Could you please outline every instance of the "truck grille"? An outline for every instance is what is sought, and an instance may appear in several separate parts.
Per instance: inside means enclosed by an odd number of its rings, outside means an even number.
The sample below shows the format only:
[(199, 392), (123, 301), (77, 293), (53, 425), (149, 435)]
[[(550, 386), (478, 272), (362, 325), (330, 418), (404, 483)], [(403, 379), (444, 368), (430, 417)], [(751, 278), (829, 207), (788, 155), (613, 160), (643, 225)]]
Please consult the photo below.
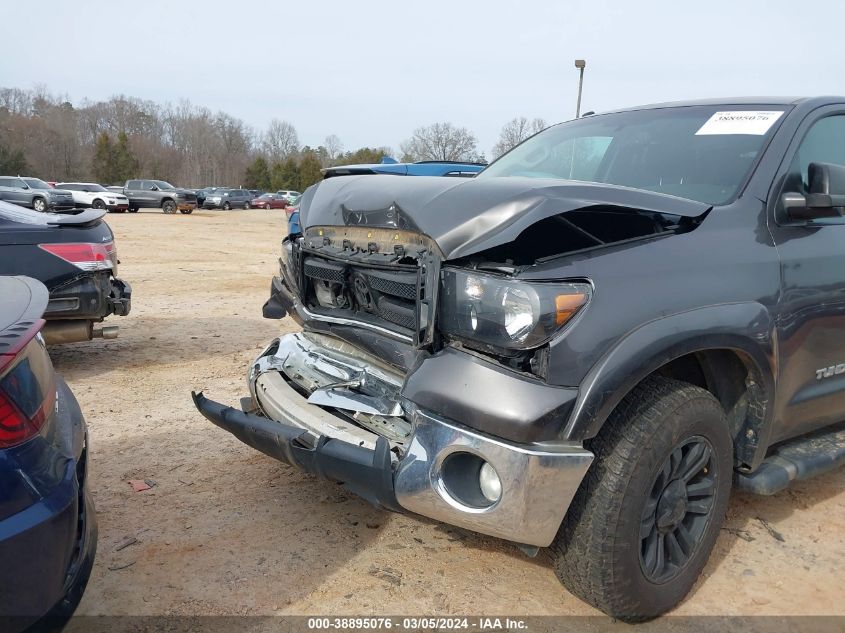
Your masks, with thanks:
[(394, 271), (371, 268), (350, 263), (341, 263), (308, 256), (303, 263), (303, 270), (306, 280), (311, 284), (317, 304), (324, 309), (337, 309), (361, 315), (412, 331), (416, 330), (416, 300), (418, 289), (418, 271), (403, 269)]

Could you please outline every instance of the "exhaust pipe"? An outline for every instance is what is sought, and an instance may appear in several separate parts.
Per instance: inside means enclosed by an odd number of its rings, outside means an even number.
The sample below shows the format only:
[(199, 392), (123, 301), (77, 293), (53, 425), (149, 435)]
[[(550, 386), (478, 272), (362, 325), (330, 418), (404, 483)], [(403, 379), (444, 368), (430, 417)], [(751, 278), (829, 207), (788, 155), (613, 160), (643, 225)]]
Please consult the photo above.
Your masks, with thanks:
[(119, 326), (113, 325), (103, 326), (98, 329), (93, 329), (93, 338), (116, 339), (118, 335)]
[(91, 320), (61, 320), (57, 321), (48, 321), (41, 331), (47, 345), (53, 345), (93, 340), (93, 338), (114, 339), (118, 336), (118, 326), (110, 325), (95, 329)]

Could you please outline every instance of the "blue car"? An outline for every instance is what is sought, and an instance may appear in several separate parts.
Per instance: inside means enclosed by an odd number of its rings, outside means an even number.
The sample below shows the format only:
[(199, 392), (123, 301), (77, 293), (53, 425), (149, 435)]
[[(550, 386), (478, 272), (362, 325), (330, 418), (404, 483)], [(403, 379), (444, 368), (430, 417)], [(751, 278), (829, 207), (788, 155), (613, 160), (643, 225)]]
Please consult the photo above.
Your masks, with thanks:
[(377, 174), (412, 176), (437, 176), (460, 177), (472, 177), (485, 168), (486, 164), (482, 163), (449, 161), (422, 161), (411, 163), (401, 163), (389, 158), (385, 157), (381, 163), (375, 164), (344, 165), (325, 168), (321, 170), (325, 178), (348, 175)]
[(55, 373), (40, 332), (44, 322), (41, 318), (48, 301), (48, 291), (42, 283), (28, 277), (0, 277), (0, 446), (0, 631), (19, 631), (35, 623), (57, 625), (71, 615), (80, 601), (92, 569), (97, 539), (95, 512), (87, 484), (87, 435), (85, 422), (76, 399), (64, 381)]
[[(460, 177), (472, 177), (487, 167), (485, 163), (450, 161), (420, 161), (412, 163), (400, 163), (386, 156), (381, 163), (373, 164), (343, 165), (330, 167), (322, 169), (324, 179), (341, 176), (375, 174), (388, 175), (411, 176)], [(289, 234), (293, 235), (301, 232), (301, 227), (299, 221), (299, 212), (298, 207), (289, 215)]]

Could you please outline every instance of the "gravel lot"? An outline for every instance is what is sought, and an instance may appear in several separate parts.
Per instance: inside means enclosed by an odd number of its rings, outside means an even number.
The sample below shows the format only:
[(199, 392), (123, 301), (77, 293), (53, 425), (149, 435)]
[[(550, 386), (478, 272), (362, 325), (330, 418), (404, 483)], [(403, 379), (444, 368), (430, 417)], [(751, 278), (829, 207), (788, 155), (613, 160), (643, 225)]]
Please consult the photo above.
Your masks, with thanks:
[[(190, 390), (204, 390), (209, 397), (235, 405), (245, 392), (244, 368), (272, 337), (297, 326), (289, 320), (275, 322), (261, 318), (285, 223), (282, 211), (198, 211), (186, 216), (144, 210), (140, 214), (109, 215), (121, 260), (119, 275), (133, 285), (132, 315), (107, 321), (121, 326), (119, 338), (52, 348), (54, 363), (73, 388), (87, 417), (91, 438), (91, 482), (98, 510), (100, 541), (95, 569), (79, 613), (91, 615), (230, 614), (503, 614), (524, 615), (596, 613), (560, 587), (544, 554), (530, 560), (508, 544), (427, 521), (378, 511), (333, 484), (315, 479), (253, 451), (203, 419), (192, 406)], [(701, 581), (678, 614), (845, 614), (845, 469), (769, 498), (734, 495), (726, 527)], [(135, 493), (127, 483), (130, 478), (154, 480), (153, 489)]]

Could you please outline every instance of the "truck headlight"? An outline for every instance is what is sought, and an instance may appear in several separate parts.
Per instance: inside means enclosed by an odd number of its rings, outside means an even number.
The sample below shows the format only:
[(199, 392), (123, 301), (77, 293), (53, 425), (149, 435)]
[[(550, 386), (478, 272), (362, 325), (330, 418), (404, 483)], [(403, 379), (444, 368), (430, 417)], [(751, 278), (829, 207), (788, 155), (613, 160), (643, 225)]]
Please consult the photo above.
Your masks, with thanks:
[(592, 287), (586, 283), (524, 282), (501, 276), (468, 270), (447, 267), (442, 270), (439, 329), (445, 334), (496, 348), (513, 349), (531, 349), (547, 342), (591, 299)]

